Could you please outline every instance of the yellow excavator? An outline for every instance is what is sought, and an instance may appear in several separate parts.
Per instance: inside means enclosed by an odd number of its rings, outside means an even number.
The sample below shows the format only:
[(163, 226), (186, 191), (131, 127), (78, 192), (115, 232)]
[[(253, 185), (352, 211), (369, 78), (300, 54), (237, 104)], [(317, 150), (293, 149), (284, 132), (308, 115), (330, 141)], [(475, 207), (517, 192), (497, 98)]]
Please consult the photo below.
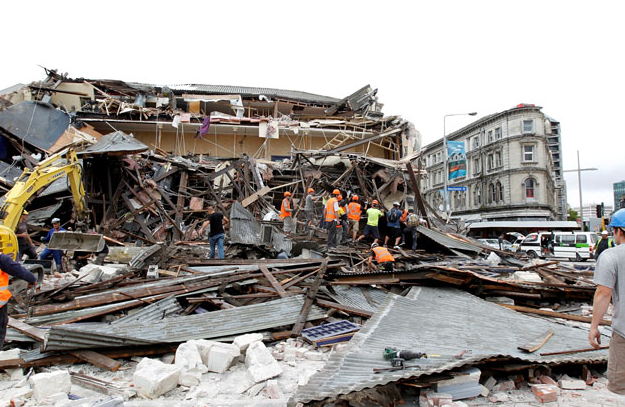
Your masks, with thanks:
[[(67, 148), (42, 161), (33, 170), (26, 168), (16, 182), (12, 189), (0, 199), (0, 251), (16, 259), (19, 249), (15, 231), (29, 198), (39, 190), (64, 176), (68, 178), (76, 212), (76, 229), (80, 231), (86, 228), (89, 222), (89, 215), (85, 200), (85, 192), (82, 180), (82, 168), (75, 152), (72, 148)], [(49, 249), (74, 250), (97, 252), (103, 249), (105, 243), (102, 235), (77, 232), (55, 232), (48, 244)]]

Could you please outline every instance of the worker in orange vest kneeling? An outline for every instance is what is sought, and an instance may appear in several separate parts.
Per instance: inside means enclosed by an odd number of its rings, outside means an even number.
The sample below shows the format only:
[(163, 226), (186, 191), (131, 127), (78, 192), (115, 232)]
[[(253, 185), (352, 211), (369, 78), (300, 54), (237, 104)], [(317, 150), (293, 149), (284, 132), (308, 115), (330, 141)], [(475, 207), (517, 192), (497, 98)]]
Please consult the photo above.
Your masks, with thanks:
[(374, 266), (373, 263), (373, 259), (377, 264), (376, 268), (384, 271), (393, 271), (393, 267), (395, 259), (391, 254), (387, 248), (378, 245), (378, 243), (373, 243), (371, 246), (371, 252), (368, 261), (369, 271), (372, 271)]

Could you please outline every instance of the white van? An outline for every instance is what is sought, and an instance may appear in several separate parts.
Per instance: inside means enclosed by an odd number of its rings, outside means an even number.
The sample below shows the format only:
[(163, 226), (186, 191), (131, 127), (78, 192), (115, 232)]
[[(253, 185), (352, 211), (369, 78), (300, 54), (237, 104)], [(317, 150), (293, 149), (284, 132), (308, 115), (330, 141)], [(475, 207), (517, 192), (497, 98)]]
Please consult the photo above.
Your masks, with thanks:
[(523, 239), (518, 247), (517, 252), (525, 252), (530, 257), (535, 258), (544, 257), (546, 253), (544, 252), (545, 246), (541, 247), (541, 242), (546, 238), (550, 238), (551, 232), (537, 232), (529, 234)]
[(555, 232), (553, 250), (554, 250), (553, 257), (567, 258), (571, 261), (586, 261), (586, 260), (594, 257), (594, 250), (599, 238), (592, 232), (577, 232)]

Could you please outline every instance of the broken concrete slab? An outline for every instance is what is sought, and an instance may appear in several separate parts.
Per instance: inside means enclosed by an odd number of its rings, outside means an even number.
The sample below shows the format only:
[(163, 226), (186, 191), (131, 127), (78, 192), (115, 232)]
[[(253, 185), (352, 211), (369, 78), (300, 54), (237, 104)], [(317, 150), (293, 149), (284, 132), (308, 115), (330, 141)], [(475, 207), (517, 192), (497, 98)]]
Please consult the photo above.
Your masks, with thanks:
[(218, 343), (210, 347), (208, 358), (208, 371), (219, 373), (225, 373), (232, 365), (240, 355), (240, 351), (238, 346), (232, 344)]
[(34, 375), (29, 378), (29, 382), (32, 388), (35, 399), (39, 402), (43, 401), (47, 397), (60, 392), (64, 393), (66, 398), (71, 389), (71, 381), (69, 371), (65, 370), (59, 370), (54, 372), (44, 373), (39, 373)]
[(262, 341), (263, 335), (259, 333), (251, 333), (247, 334), (238, 336), (234, 339), (233, 344), (240, 348), (241, 353), (244, 353), (252, 342)]
[(202, 358), (196, 345), (188, 342), (178, 346), (175, 358), (175, 365), (180, 368), (179, 381), (179, 385), (190, 386), (195, 386), (199, 384), (202, 374), (207, 372), (208, 368), (202, 363)]
[(249, 347), (246, 353), (245, 364), (254, 382), (259, 382), (267, 380), (282, 374), (282, 369), (275, 359), (273, 357), (270, 352), (262, 342), (253, 342)]

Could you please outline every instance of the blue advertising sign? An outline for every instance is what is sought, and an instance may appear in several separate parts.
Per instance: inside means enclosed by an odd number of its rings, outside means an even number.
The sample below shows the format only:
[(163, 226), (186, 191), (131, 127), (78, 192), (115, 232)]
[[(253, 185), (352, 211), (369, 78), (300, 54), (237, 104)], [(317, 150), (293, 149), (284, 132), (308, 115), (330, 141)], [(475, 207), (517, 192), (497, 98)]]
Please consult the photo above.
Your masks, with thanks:
[(465, 145), (463, 141), (447, 141), (448, 166), (447, 170), (448, 172), (448, 180), (450, 180), (466, 176), (467, 168), (466, 160)]
[(466, 191), (467, 189), (467, 187), (465, 186), (448, 186), (447, 189), (449, 191)]

